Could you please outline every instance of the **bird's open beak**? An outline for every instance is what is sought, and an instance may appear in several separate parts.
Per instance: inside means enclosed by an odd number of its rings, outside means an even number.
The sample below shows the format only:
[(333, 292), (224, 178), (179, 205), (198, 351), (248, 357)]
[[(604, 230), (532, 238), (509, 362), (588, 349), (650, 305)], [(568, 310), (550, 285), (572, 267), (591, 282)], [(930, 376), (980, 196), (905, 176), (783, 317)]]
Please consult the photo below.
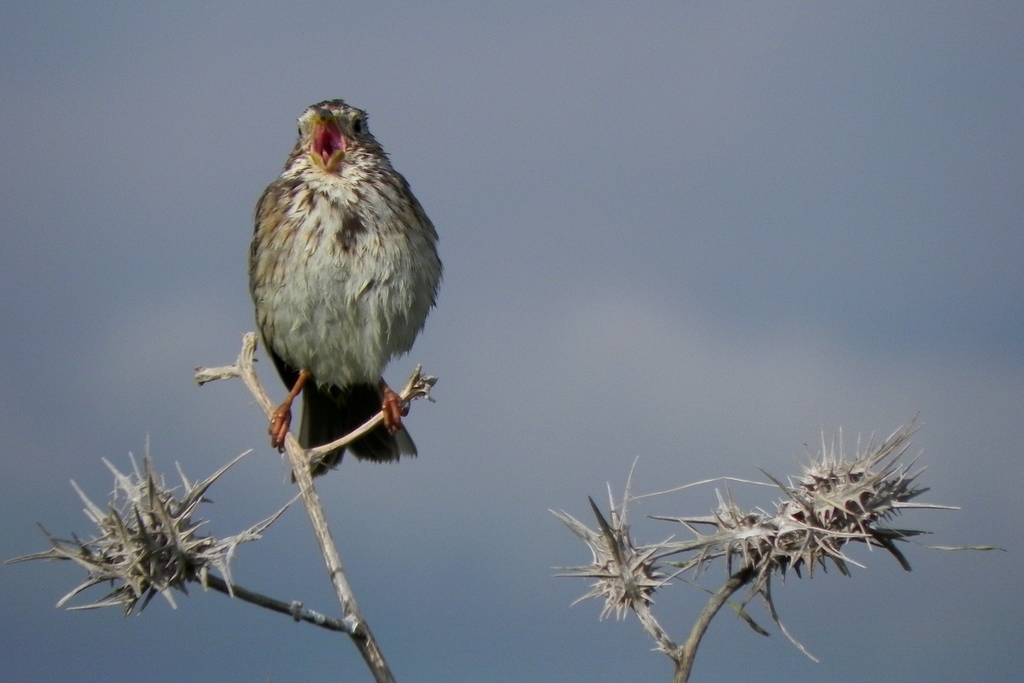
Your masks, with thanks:
[(348, 145), (348, 141), (342, 133), (336, 120), (329, 116), (322, 116), (314, 123), (310, 155), (315, 164), (322, 167), (328, 172), (334, 172), (343, 161)]

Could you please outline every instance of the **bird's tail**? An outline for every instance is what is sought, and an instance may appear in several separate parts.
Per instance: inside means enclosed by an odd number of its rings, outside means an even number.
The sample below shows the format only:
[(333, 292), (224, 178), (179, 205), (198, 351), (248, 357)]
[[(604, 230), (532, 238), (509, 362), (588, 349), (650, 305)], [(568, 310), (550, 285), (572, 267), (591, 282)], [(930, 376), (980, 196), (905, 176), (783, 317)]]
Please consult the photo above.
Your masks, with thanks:
[[(359, 384), (341, 389), (333, 387), (319, 387), (310, 381), (303, 389), (303, 404), (298, 440), (303, 447), (310, 448), (331, 442), (355, 430), (381, 410), (383, 395), (377, 386), (370, 384)], [(397, 461), (402, 456), (416, 456), (417, 452), (415, 445), (404, 427), (392, 436), (382, 424), (347, 447), (357, 459), (381, 462)], [(315, 477), (325, 473), (339, 464), (345, 451), (343, 447), (328, 453), (311, 465), (311, 475)]]

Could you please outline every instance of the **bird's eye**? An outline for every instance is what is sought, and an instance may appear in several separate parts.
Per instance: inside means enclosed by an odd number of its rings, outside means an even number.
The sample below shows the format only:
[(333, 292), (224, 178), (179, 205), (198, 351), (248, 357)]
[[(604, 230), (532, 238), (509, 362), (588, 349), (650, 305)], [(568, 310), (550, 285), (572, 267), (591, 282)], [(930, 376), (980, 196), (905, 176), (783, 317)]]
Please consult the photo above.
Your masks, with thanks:
[(352, 128), (354, 133), (359, 134), (364, 133), (364, 124), (363, 117), (359, 116), (355, 116), (352, 122)]

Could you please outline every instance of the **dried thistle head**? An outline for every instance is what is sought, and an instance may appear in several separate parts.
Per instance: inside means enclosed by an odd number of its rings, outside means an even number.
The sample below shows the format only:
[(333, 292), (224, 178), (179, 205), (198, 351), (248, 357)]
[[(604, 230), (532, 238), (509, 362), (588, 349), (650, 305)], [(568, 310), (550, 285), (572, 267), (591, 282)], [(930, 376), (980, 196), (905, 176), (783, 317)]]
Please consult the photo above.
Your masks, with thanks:
[(893, 542), (928, 532), (887, 527), (882, 524), (907, 508), (941, 508), (945, 506), (914, 503), (913, 499), (929, 490), (913, 483), (924, 469), (911, 472), (912, 462), (905, 465), (900, 462), (910, 445), (910, 438), (917, 430), (912, 423), (898, 430), (877, 447), (868, 446), (862, 450), (859, 445), (853, 458), (847, 460), (840, 441), (837, 448), (835, 439), (829, 447), (823, 441), (820, 456), (805, 466), (802, 476), (786, 485), (772, 479), (788, 496), (777, 504), (777, 517), (798, 527), (777, 540), (778, 563), (781, 570), (791, 567), (798, 572), (804, 564), (812, 572), (816, 562), (824, 566), (828, 559), (845, 575), (849, 573), (846, 559), (839, 550), (847, 543), (853, 541), (885, 549), (909, 572), (911, 566)]
[[(886, 527), (882, 524), (906, 508), (941, 508), (945, 506), (914, 503), (913, 499), (928, 490), (914, 484), (922, 469), (912, 473), (900, 460), (910, 446), (910, 438), (917, 429), (912, 422), (893, 433), (878, 446), (859, 447), (850, 459), (844, 454), (841, 441), (827, 446), (823, 440), (821, 453), (804, 466), (801, 475), (787, 484), (765, 473), (786, 496), (775, 504), (775, 512), (741, 510), (730, 497), (719, 496), (719, 506), (711, 517), (655, 517), (684, 524), (697, 538), (687, 542), (665, 544), (665, 554), (699, 553), (691, 565), (700, 568), (714, 558), (725, 557), (731, 568), (737, 561), (741, 566), (755, 568), (759, 587), (775, 572), (784, 573), (791, 567), (798, 575), (805, 566), (812, 574), (815, 567), (831, 562), (844, 575), (849, 574), (849, 564), (858, 564), (842, 553), (843, 546), (851, 542), (859, 542), (889, 551), (905, 569), (910, 570), (909, 564), (894, 542), (927, 532)], [(711, 527), (711, 534), (702, 533), (697, 529)]]
[(106, 460), (102, 460), (115, 476), (115, 486), (107, 509), (96, 506), (72, 480), (73, 486), (86, 505), (85, 514), (96, 526), (96, 534), (90, 541), (57, 539), (42, 529), (53, 547), (47, 551), (21, 557), (8, 561), (46, 560), (50, 561), (71, 560), (86, 568), (87, 578), (58, 602), (59, 607), (81, 592), (97, 584), (109, 582), (115, 587), (99, 601), (70, 609), (86, 609), (122, 605), (125, 615), (142, 610), (157, 593), (162, 594), (172, 606), (176, 606), (170, 589), (187, 593), (188, 582), (203, 582), (210, 568), (216, 568), (230, 583), (229, 562), (238, 544), (256, 539), (285, 509), (242, 533), (221, 540), (197, 533), (205, 522), (193, 516), (210, 486), (225, 472), (248, 453), (242, 454), (203, 481), (192, 484), (179, 469), (182, 486), (167, 488), (162, 476), (155, 473), (147, 451), (141, 472), (133, 458), (133, 471), (126, 476)]
[[(923, 470), (909, 471), (914, 463), (901, 464), (916, 428), (913, 420), (876, 446), (857, 447), (853, 456), (847, 459), (840, 441), (827, 446), (823, 439), (821, 453), (802, 468), (801, 476), (784, 483), (765, 473), (785, 497), (775, 503), (774, 511), (741, 509), (728, 490), (716, 492), (719, 504), (711, 515), (696, 517), (651, 517), (683, 525), (694, 537), (685, 541), (667, 540), (653, 545), (635, 546), (624, 520), (626, 504), (644, 498), (662, 495), (723, 479), (705, 481), (643, 496), (630, 496), (628, 487), (620, 507), (611, 502), (611, 522), (607, 522), (591, 499), (599, 530), (595, 532), (565, 513), (555, 513), (592, 551), (593, 563), (571, 569), (564, 575), (598, 579), (581, 599), (604, 596), (603, 618), (613, 611), (620, 617), (629, 609), (635, 612), (646, 631), (655, 639), (658, 649), (671, 656), (679, 671), (689, 671), (697, 647), (711, 619), (733, 594), (745, 587), (750, 593), (738, 604), (729, 603), (756, 632), (768, 635), (745, 610), (747, 602), (760, 595), (773, 621), (793, 644), (811, 659), (816, 659), (792, 637), (780, 621), (771, 593), (771, 578), (792, 568), (798, 575), (805, 566), (811, 575), (817, 565), (826, 568), (830, 562), (846, 575), (854, 561), (842, 553), (850, 541), (886, 549), (907, 571), (911, 568), (895, 542), (928, 532), (888, 527), (884, 524), (905, 508), (957, 509), (952, 507), (912, 502), (927, 490), (914, 483)], [(653, 591), (688, 569), (699, 575), (717, 558), (724, 558), (730, 578), (710, 598), (685, 643), (677, 646), (654, 617), (651, 605)], [(959, 549), (992, 550), (991, 546), (972, 546)], [(667, 576), (659, 566), (673, 568), (676, 572)], [(762, 482), (742, 482), (770, 486)]]
[(639, 613), (651, 603), (654, 591), (663, 584), (665, 577), (652, 560), (659, 550), (658, 546), (637, 546), (633, 543), (626, 520), (625, 501), (617, 508), (611, 499), (610, 521), (606, 520), (591, 497), (590, 504), (598, 523), (598, 531), (593, 531), (567, 513), (552, 511), (575, 534), (586, 543), (592, 554), (592, 562), (587, 565), (563, 568), (568, 572), (559, 576), (592, 578), (596, 579), (589, 592), (577, 599), (573, 604), (592, 597), (602, 597), (606, 600), (599, 618), (605, 618), (614, 612), (620, 620), (629, 609)]
[(598, 526), (596, 532), (565, 513), (553, 513), (591, 548), (593, 563), (574, 568), (562, 575), (597, 578), (590, 591), (581, 598), (605, 597), (603, 616), (650, 605), (652, 592), (669, 578), (658, 566), (659, 562), (680, 571), (691, 569), (700, 574), (714, 559), (725, 558), (729, 574), (749, 569), (754, 593), (767, 592), (771, 575), (792, 569), (799, 575), (805, 566), (809, 572), (830, 562), (844, 574), (849, 574), (849, 564), (858, 564), (841, 552), (848, 542), (859, 542), (889, 551), (906, 570), (911, 567), (894, 542), (927, 532), (886, 527), (884, 523), (905, 508), (951, 508), (911, 502), (926, 490), (913, 483), (922, 470), (911, 472), (901, 461), (917, 428), (913, 422), (895, 431), (879, 446), (858, 447), (851, 458), (843, 454), (842, 443), (822, 444), (821, 453), (804, 466), (801, 475), (787, 484), (765, 474), (786, 496), (775, 504), (774, 512), (741, 509), (728, 490), (718, 493), (718, 505), (712, 515), (693, 517), (652, 517), (683, 524), (695, 537), (686, 541), (670, 540), (644, 547), (634, 544), (624, 519), (626, 505), (631, 499), (628, 490), (621, 506), (611, 505), (611, 522), (606, 521), (591, 499)]

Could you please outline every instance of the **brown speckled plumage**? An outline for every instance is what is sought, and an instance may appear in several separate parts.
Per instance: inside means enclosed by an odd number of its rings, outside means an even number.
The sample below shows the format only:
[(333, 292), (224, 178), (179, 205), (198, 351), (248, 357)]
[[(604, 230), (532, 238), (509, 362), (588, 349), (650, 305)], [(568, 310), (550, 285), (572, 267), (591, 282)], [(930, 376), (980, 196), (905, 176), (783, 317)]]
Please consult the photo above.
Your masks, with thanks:
[[(343, 436), (382, 409), (381, 373), (391, 358), (409, 351), (436, 299), (441, 273), (435, 230), (403, 177), (393, 169), (382, 148), (366, 128), (366, 114), (337, 99), (310, 106), (299, 119), (299, 137), (280, 177), (268, 186), (258, 202), (249, 263), (250, 287), (263, 344), (288, 389), (294, 386), (302, 370), (310, 373), (310, 381), (303, 385), (303, 412), (298, 436), (301, 444), (310, 448)], [(404, 426), (392, 434), (382, 426), (348, 447), (357, 458), (388, 462), (417, 452)], [(344, 451), (340, 449), (312, 467), (315, 476), (338, 464)]]

